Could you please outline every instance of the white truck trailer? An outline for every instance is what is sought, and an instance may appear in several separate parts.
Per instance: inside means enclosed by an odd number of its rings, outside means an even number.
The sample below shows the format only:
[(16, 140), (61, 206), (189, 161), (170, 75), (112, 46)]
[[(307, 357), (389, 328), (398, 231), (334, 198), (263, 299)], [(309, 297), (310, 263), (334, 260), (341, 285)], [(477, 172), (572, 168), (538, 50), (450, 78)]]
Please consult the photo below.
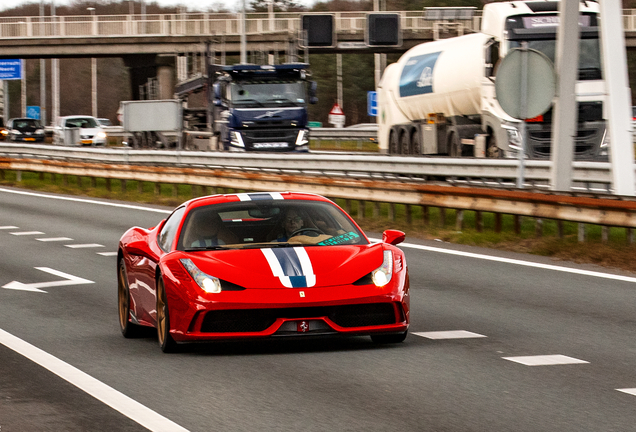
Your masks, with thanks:
[[(480, 32), (421, 44), (407, 51), (399, 60), (386, 68), (378, 87), (379, 144), (381, 152), (392, 154), (470, 156), (498, 158), (503, 157), (516, 157), (520, 142), (520, 121), (509, 116), (502, 110), (495, 96), (495, 81), (498, 64), (510, 49), (523, 46), (543, 52), (553, 61), (555, 56), (559, 1), (511, 1), (484, 5)], [(575, 141), (575, 160), (601, 160), (607, 157), (606, 123), (603, 118), (603, 105), (606, 100), (606, 87), (602, 76), (598, 26), (599, 4), (584, 0), (580, 5), (580, 55), (576, 97), (578, 108), (578, 129)], [(542, 115), (527, 121), (526, 153), (530, 159), (550, 159), (552, 127), (552, 108)]]

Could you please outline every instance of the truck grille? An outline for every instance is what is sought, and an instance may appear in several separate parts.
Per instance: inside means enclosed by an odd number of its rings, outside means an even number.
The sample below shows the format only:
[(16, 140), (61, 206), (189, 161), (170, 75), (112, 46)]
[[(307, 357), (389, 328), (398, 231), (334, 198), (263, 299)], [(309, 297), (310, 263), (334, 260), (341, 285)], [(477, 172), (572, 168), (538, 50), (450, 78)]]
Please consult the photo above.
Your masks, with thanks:
[(341, 327), (360, 327), (395, 324), (397, 320), (393, 304), (389, 303), (367, 304), (317, 307), (233, 310), (210, 311), (205, 315), (200, 331), (205, 333), (254, 332), (262, 332), (272, 325), (278, 318), (297, 319), (306, 319), (327, 317)]

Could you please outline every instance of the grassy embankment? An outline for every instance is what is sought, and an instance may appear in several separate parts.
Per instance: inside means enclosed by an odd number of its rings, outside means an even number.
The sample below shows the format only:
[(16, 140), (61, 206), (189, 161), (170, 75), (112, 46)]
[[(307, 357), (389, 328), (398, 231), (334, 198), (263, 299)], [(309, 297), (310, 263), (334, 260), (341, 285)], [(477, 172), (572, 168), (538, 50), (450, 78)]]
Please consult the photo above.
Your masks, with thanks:
[[(515, 234), (512, 216), (503, 216), (501, 233), (494, 233), (495, 215), (486, 213), (482, 215), (483, 228), (480, 233), (475, 227), (475, 212), (465, 211), (462, 231), (456, 231), (454, 210), (447, 210), (443, 226), (439, 209), (430, 208), (428, 225), (424, 224), (422, 208), (415, 206), (411, 208), (411, 224), (407, 220), (406, 206), (394, 205), (394, 222), (389, 219), (390, 209), (388, 204), (380, 205), (380, 216), (375, 218), (372, 204), (367, 202), (363, 218), (358, 216), (358, 203), (337, 199), (337, 203), (348, 211), (366, 231), (380, 232), (387, 228), (401, 229), (407, 233), (407, 238), (434, 239), (448, 242), (523, 252), (552, 257), (558, 260), (569, 260), (628, 270), (636, 272), (636, 245), (628, 245), (626, 238), (626, 230), (622, 228), (611, 228), (607, 243), (602, 242), (601, 228), (597, 226), (587, 226), (587, 240), (584, 244), (577, 241), (577, 224), (564, 222), (563, 226), (564, 238), (558, 238), (557, 222), (548, 220), (543, 221), (542, 235), (538, 238), (534, 219), (522, 218), (520, 235)], [(155, 194), (155, 184), (132, 181), (122, 182), (113, 180), (109, 191), (106, 179), (97, 179), (94, 187), (89, 178), (23, 172), (21, 182), (17, 181), (16, 172), (4, 171), (4, 178), (0, 178), (0, 184), (48, 192), (70, 194), (135, 202), (175, 206), (190, 198), (214, 191), (188, 185), (161, 185), (160, 194)], [(223, 192), (236, 192), (228, 190)]]

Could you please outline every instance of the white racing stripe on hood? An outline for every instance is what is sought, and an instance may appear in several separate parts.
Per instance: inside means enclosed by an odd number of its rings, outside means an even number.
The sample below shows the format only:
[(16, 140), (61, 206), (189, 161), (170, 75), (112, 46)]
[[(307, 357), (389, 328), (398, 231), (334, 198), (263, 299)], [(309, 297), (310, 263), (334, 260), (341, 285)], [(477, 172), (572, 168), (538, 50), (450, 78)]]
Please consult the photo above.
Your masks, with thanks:
[(282, 248), (276, 249), (266, 248), (261, 250), (267, 260), (273, 275), (279, 279), (284, 287), (291, 288), (298, 288), (311, 287), (316, 284), (316, 277), (313, 273), (313, 267), (305, 249), (302, 247), (296, 247), (292, 248)]

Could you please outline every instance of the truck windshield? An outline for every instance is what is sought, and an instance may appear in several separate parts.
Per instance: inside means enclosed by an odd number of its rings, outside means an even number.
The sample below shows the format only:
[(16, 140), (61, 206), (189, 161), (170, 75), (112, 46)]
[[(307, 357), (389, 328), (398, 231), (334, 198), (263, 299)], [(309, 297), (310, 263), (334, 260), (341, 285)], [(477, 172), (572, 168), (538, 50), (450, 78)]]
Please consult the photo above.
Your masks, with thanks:
[[(595, 38), (593, 39), (581, 39), (579, 46), (579, 80), (590, 80), (601, 79), (601, 66), (599, 40)], [(556, 42), (554, 39), (545, 39), (541, 40), (527, 40), (527, 47), (544, 53), (553, 63), (555, 62)], [(510, 40), (510, 49), (521, 47), (521, 41), (515, 40)]]
[(305, 103), (305, 87), (303, 81), (292, 81), (288, 82), (235, 82), (231, 83), (230, 99), (233, 104), (237, 105), (253, 107), (288, 107), (303, 106)]

